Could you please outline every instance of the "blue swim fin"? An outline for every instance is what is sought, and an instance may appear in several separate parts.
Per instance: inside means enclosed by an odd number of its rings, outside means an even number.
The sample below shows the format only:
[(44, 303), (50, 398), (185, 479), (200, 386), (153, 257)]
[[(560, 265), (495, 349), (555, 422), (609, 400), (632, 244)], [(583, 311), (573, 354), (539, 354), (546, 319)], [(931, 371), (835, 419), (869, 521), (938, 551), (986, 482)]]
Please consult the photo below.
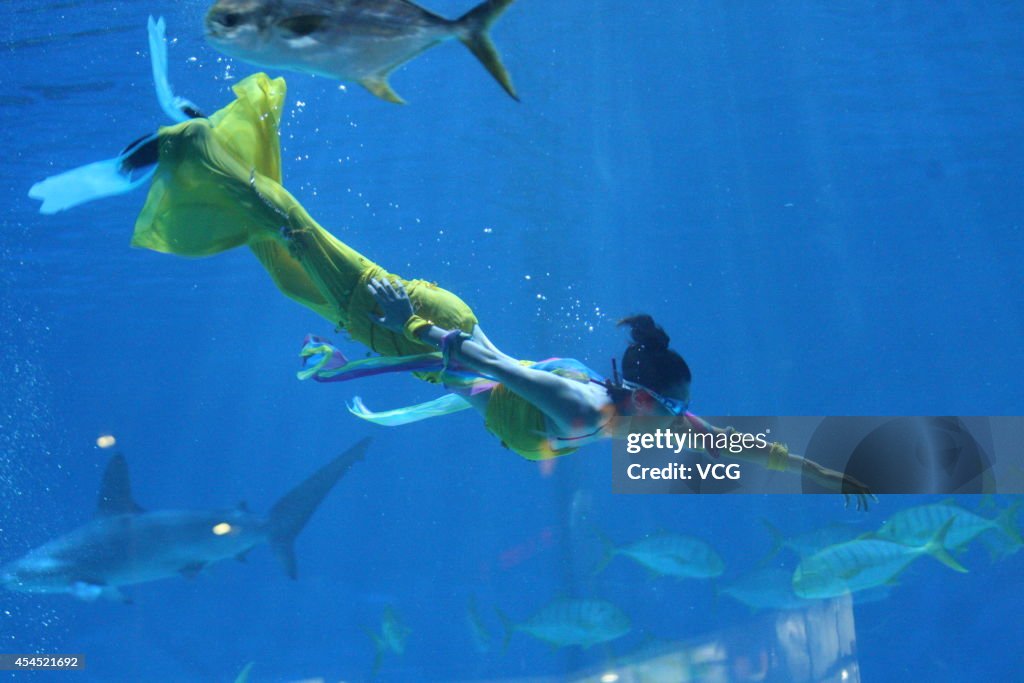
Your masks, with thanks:
[(29, 197), (42, 201), (40, 214), (53, 214), (93, 200), (127, 193), (149, 180), (155, 170), (155, 166), (139, 169), (129, 169), (124, 166), (124, 161), (141, 146), (156, 139), (155, 133), (133, 145), (115, 158), (88, 164), (45, 179), (34, 184), (29, 191)]
[(163, 17), (155, 20), (151, 15), (148, 19), (148, 34), (153, 76), (158, 101), (163, 111), (175, 122), (184, 122), (191, 118), (185, 111), (198, 111), (197, 107), (187, 99), (174, 95), (168, 79), (168, 62), (165, 23)]
[[(157, 134), (152, 134), (135, 143), (114, 158), (85, 165), (48, 178), (33, 185), (29, 191), (29, 197), (43, 201), (40, 212), (44, 214), (53, 214), (90, 201), (126, 193), (147, 182), (155, 172), (155, 166), (138, 168), (124, 162), (145, 145), (153, 143), (157, 138)], [(163, 111), (175, 122), (182, 122), (199, 115), (195, 106), (190, 101), (174, 95), (167, 76), (167, 49), (165, 23), (163, 19), (155, 20), (149, 16), (148, 31), (152, 70), (157, 97)]]

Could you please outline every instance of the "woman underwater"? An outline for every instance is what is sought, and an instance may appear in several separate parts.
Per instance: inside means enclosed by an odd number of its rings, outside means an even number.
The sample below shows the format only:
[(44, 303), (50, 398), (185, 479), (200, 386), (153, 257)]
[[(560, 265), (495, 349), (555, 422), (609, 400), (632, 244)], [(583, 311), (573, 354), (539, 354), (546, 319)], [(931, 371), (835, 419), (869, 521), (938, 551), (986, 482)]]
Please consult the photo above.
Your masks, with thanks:
[[(687, 411), (691, 374), (683, 358), (669, 348), (669, 336), (646, 314), (626, 319), (633, 339), (622, 360), (622, 377), (608, 381), (576, 361), (555, 359), (537, 364), (517, 360), (499, 351), (483, 332), (473, 311), (459, 297), (424, 280), (404, 280), (364, 257), (323, 229), (282, 185), (278, 128), (286, 90), (284, 81), (259, 73), (234, 85), (235, 101), (206, 119), (181, 104), (174, 107), (191, 117), (129, 147), (119, 158), (90, 166), (136, 185), (152, 174), (148, 198), (135, 224), (132, 245), (184, 256), (206, 256), (244, 245), (251, 249), (281, 291), (317, 313), (384, 358), (349, 364), (330, 346), (316, 339), (306, 345), (307, 374), (328, 381), (351, 366), (391, 364), (355, 376), (383, 371), (412, 371), (423, 380), (443, 383), (456, 393), (437, 401), (407, 409), (416, 415), (380, 423), (396, 424), (473, 406), (483, 415), (487, 429), (523, 458), (541, 460), (564, 455), (595, 441), (628, 434), (633, 417), (665, 417), (665, 426), (729, 437), (734, 431), (715, 427)], [(856, 495), (857, 507), (866, 507), (870, 494), (861, 483), (787, 451), (780, 443), (726, 455), (780, 470), (797, 470), (831, 490)], [(74, 197), (59, 196), (72, 186), (82, 186), (81, 168), (36, 185), (30, 194), (44, 200), (44, 213), (114, 193), (101, 182)], [(377, 415), (364, 410), (352, 411), (371, 420)]]

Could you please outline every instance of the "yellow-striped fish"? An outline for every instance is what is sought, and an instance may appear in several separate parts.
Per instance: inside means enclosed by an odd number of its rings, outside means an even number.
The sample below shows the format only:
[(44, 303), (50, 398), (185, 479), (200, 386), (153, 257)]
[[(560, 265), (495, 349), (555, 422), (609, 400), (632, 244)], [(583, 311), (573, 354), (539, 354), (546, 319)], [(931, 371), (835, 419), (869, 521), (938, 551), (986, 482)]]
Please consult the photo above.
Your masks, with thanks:
[(947, 566), (959, 572), (968, 572), (948, 552), (944, 546), (945, 540), (955, 520), (949, 519), (924, 545), (912, 546), (881, 539), (859, 539), (831, 546), (802, 560), (793, 575), (793, 591), (802, 598), (828, 598), (873, 588), (889, 584), (917, 558), (927, 553)]
[(951, 519), (952, 523), (944, 544), (951, 549), (962, 549), (978, 536), (986, 531), (994, 531), (1001, 534), (1016, 547), (1024, 544), (1016, 523), (1017, 513), (1020, 503), (1016, 503), (1003, 511), (994, 519), (982, 517), (950, 501), (913, 507), (899, 511), (891, 516), (873, 536), (910, 545), (923, 544)]
[(647, 568), (654, 575), (681, 578), (713, 578), (722, 574), (725, 567), (724, 561), (712, 547), (701, 539), (669, 533), (657, 533), (625, 546), (616, 548), (608, 538), (601, 537), (605, 547), (605, 557), (598, 570), (602, 570), (616, 555), (625, 556)]

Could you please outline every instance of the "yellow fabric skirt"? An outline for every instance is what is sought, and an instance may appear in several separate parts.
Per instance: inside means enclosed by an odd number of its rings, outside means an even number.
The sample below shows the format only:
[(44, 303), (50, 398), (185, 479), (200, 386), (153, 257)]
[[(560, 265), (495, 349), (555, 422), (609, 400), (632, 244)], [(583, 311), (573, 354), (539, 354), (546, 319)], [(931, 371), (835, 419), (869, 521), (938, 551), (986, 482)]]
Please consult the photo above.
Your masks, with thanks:
[[(433, 323), (443, 328), (471, 332), (478, 321), (470, 307), (454, 294), (423, 280), (406, 280), (385, 270), (334, 237), (313, 220), (298, 201), (282, 186), (278, 127), (286, 90), (284, 79), (271, 79), (260, 72), (235, 85), (236, 100), (207, 119), (196, 119), (159, 130), (159, 161), (145, 205), (136, 222), (132, 246), (185, 256), (203, 257), (246, 244), (252, 250), (282, 292), (345, 330), (357, 341), (383, 355), (410, 355), (434, 350), (415, 338), (415, 327), (408, 336), (391, 332), (371, 322), (370, 314), (379, 315), (376, 304), (366, 285), (372, 277), (403, 281), (422, 325)], [(438, 382), (435, 374), (423, 373), (420, 378)]]

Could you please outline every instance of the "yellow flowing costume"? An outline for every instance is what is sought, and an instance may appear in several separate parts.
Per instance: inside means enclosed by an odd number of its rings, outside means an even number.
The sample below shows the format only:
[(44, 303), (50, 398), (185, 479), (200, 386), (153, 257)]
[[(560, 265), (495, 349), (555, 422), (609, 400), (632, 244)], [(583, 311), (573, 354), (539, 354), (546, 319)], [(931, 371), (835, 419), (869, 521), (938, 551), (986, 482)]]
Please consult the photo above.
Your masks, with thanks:
[[(455, 295), (424, 280), (404, 280), (373, 263), (323, 229), (282, 185), (278, 128), (286, 91), (285, 81), (256, 73), (234, 86), (236, 100), (207, 119), (195, 119), (159, 130), (159, 161), (145, 205), (136, 222), (132, 246), (189, 257), (208, 256), (246, 244), (255, 254), (281, 291), (346, 331), (357, 341), (384, 356), (404, 356), (434, 351), (415, 336), (420, 329), (431, 324), (450, 330), (459, 329), (471, 333), (478, 320), (468, 305)], [(486, 418), (486, 428), (523, 457), (534, 459), (561, 455), (574, 449), (552, 450), (542, 430), (547, 427), (543, 413), (517, 395), (500, 386), (492, 390)], [(403, 281), (416, 313), (405, 326), (405, 334), (397, 334), (373, 323), (370, 316), (378, 307), (366, 284), (373, 278)], [(437, 373), (417, 373), (423, 380), (439, 382)]]
[(384, 355), (409, 355), (433, 350), (415, 337), (415, 331), (431, 322), (443, 328), (471, 332), (477, 320), (470, 308), (456, 296), (423, 280), (404, 281), (418, 316), (404, 337), (372, 324), (369, 314), (377, 306), (366, 285), (371, 278), (400, 279), (328, 234), (282, 185), (278, 128), (286, 90), (284, 79), (271, 79), (260, 72), (235, 85), (236, 100), (207, 119), (196, 119), (159, 130), (159, 162), (145, 205), (136, 222), (132, 245), (157, 251), (195, 257), (210, 255), (248, 244), (281, 291), (347, 331), (357, 341)]

